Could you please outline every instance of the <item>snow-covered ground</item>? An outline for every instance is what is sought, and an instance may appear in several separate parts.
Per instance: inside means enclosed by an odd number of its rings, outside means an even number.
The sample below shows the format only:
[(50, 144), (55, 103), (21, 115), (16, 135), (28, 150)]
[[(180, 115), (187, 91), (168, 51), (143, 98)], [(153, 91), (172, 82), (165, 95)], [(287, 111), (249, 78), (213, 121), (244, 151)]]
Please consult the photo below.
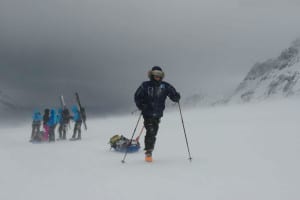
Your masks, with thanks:
[(168, 200), (201, 200), (300, 200), (300, 174), (300, 99), (287, 99), (278, 101), (239, 105), (231, 105), (226, 107), (200, 108), (196, 110), (184, 110), (184, 115), (193, 161), (189, 162), (179, 114), (178, 112), (167, 110), (161, 124), (153, 163), (145, 163), (143, 152), (128, 155), (126, 164), (121, 163), (123, 154), (109, 151), (108, 139), (115, 134), (123, 134), (129, 138), (138, 116), (113, 117), (104, 119), (95, 119), (88, 121), (88, 132), (84, 132), (82, 141), (72, 142), (68, 141), (52, 143), (32, 144), (28, 142), (31, 126), (0, 129), (0, 200), (67, 200), (100, 200)]

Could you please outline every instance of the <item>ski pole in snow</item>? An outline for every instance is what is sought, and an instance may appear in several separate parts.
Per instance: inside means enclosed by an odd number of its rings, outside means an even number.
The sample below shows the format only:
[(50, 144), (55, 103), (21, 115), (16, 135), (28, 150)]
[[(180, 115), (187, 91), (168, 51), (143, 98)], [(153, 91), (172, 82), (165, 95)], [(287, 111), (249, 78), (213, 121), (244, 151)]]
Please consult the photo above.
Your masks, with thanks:
[[(128, 145), (127, 146), (127, 147), (131, 145), (131, 143), (135, 134), (137, 128), (142, 116), (142, 113), (140, 113), (139, 117), (133, 132), (132, 136)], [(121, 162), (124, 163), (125, 163), (125, 160), (128, 153), (128, 148), (126, 148), (126, 150), (123, 158)]]
[(186, 143), (189, 156), (188, 160), (189, 159), (191, 162), (192, 160), (192, 159), (191, 155), (188, 141), (185, 127), (181, 108), (179, 101), (178, 104), (178, 105), (181, 117), (182, 124), (184, 132)]

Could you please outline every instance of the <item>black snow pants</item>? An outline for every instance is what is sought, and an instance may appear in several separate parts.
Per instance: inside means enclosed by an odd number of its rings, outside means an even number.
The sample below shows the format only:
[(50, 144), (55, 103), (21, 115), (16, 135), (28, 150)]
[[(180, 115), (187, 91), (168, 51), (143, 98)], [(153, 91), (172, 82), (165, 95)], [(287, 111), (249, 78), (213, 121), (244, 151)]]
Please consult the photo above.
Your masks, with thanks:
[(74, 131), (73, 129), (73, 134), (72, 138), (75, 139), (76, 137), (77, 131), (78, 133), (77, 139), (81, 139), (81, 129), (82, 121), (77, 121), (76, 123), (75, 121)]
[(145, 149), (143, 150), (149, 151), (153, 151), (155, 144), (156, 140), (156, 136), (159, 128), (160, 118), (144, 118), (144, 125), (146, 130), (145, 143)]
[(41, 123), (36, 123), (35, 121), (32, 125), (32, 129), (31, 140), (35, 140), (38, 136), (40, 132), (40, 129)]
[(50, 126), (49, 129), (49, 142), (54, 142), (55, 140), (55, 130), (56, 126)]
[(60, 123), (59, 128), (59, 138), (62, 139), (66, 139), (67, 125), (66, 123)]

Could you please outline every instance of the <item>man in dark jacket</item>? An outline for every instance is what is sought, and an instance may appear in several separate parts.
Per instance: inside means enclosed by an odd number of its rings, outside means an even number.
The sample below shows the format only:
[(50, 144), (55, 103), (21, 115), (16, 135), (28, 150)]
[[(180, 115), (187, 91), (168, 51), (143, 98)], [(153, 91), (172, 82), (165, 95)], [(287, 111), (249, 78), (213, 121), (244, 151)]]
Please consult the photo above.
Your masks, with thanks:
[(43, 120), (43, 124), (44, 132), (43, 141), (48, 141), (49, 139), (49, 128), (48, 123), (50, 119), (50, 109), (46, 108), (44, 111)]
[(173, 86), (168, 83), (163, 81), (164, 73), (162, 69), (158, 66), (154, 66), (148, 73), (149, 78), (150, 80), (142, 83), (142, 84), (137, 90), (135, 94), (135, 102), (138, 109), (142, 111), (142, 113), (144, 120), (144, 125), (146, 129), (145, 143), (145, 147), (146, 161), (151, 162), (152, 160), (152, 152), (154, 148), (156, 137), (159, 127), (160, 119), (163, 115), (163, 112), (165, 108), (165, 103), (167, 96), (174, 102), (179, 102), (180, 98), (180, 95)]
[(69, 110), (67, 107), (63, 107), (65, 108), (63, 109), (60, 108), (58, 112), (59, 113), (58, 117), (59, 123), (59, 139), (65, 140), (66, 139), (67, 127), (69, 125), (71, 117)]

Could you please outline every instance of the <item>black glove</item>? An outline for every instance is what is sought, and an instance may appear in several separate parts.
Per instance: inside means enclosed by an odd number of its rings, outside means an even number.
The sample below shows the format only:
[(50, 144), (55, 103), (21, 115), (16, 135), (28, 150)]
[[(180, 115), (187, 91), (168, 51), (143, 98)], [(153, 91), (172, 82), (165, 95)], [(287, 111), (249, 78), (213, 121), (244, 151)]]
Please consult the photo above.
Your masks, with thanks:
[(175, 95), (174, 102), (178, 103), (179, 102), (181, 97), (180, 94), (181, 93), (178, 93)]

